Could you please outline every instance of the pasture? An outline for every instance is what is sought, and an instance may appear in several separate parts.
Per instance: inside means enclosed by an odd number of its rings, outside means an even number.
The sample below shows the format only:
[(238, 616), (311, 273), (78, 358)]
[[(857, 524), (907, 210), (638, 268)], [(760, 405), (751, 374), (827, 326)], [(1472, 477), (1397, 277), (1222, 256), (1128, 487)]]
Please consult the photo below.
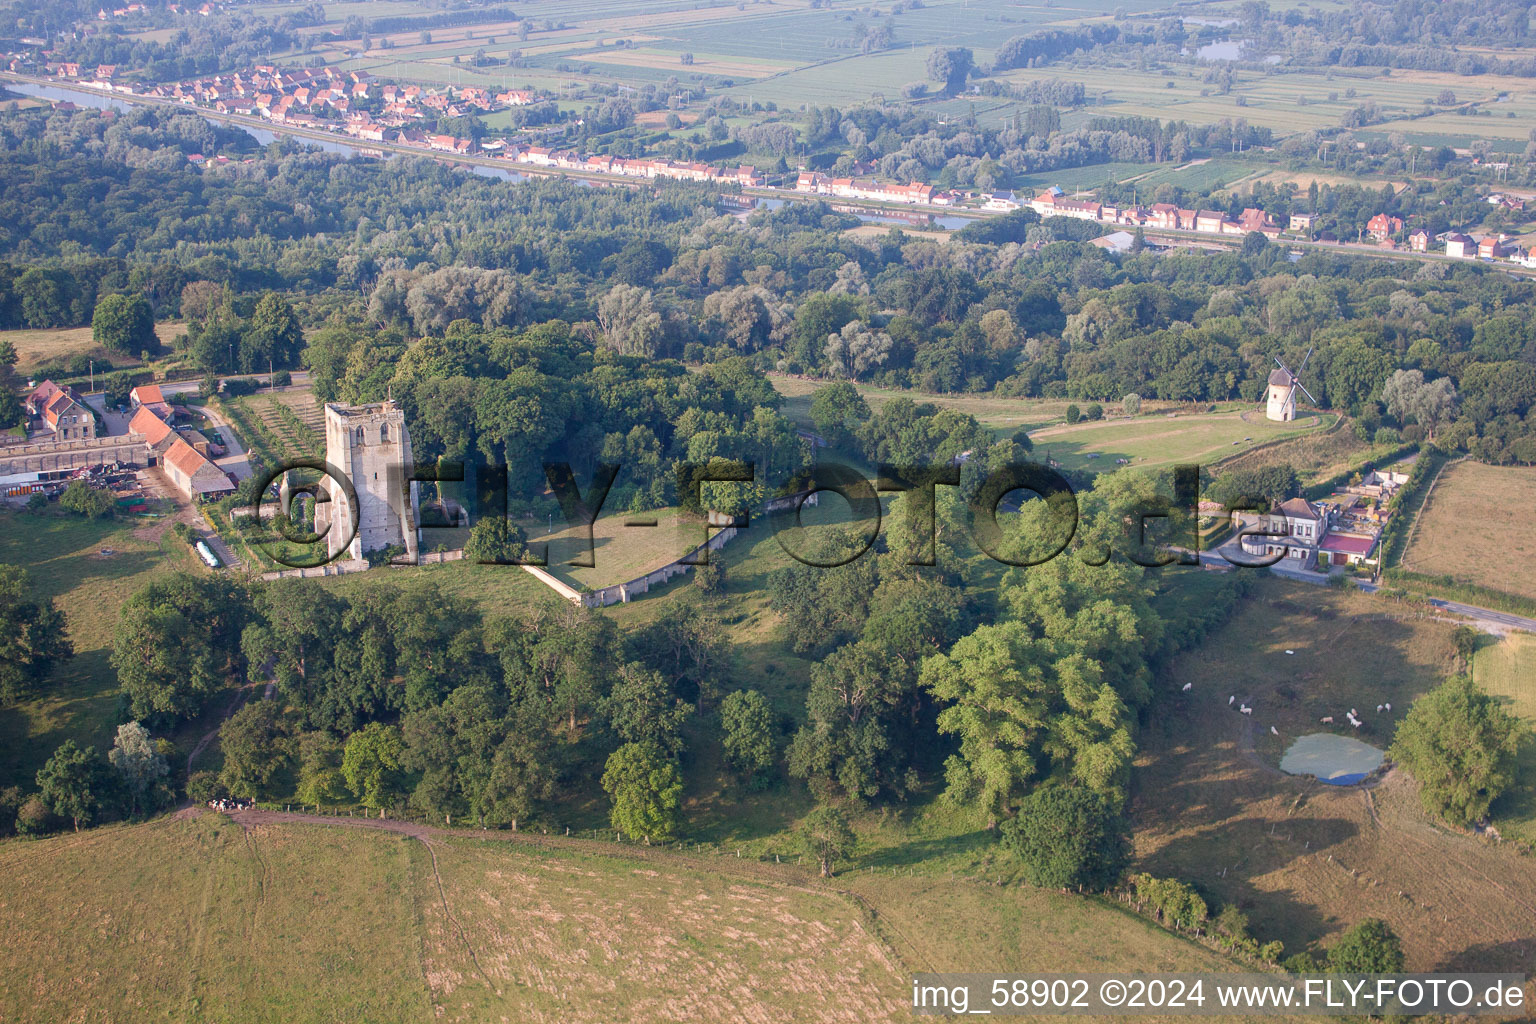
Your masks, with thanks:
[(119, 606), (147, 581), (164, 572), (202, 566), (189, 547), (169, 532), (170, 520), (89, 520), (61, 514), (34, 515), (0, 511), (0, 562), (21, 566), (29, 571), (35, 593), (58, 600), (77, 656), (55, 672), (42, 695), (0, 710), (0, 787), (23, 783), (30, 787), (36, 771), (65, 739), (106, 750), (115, 732), (118, 697), (116, 677), (108, 662)]
[[(1372, 598), (1270, 579), (1201, 648), (1173, 659), (1159, 679), (1157, 718), (1142, 735), (1133, 800), (1138, 868), (1192, 882), (1210, 899), (1233, 903), (1250, 915), (1255, 936), (1283, 939), (1289, 953), (1332, 938), (1363, 917), (1383, 917), (1402, 938), (1410, 970), (1529, 970), (1536, 936), (1536, 863), (1515, 851), (1445, 830), (1425, 818), (1412, 779), (1396, 768), (1378, 786), (1338, 788), (1278, 771), (1283, 748), (1301, 734), (1340, 729), (1318, 720), (1357, 707), (1366, 723), (1358, 738), (1384, 748), (1411, 700), (1439, 683), (1452, 669), (1451, 624), (1397, 612), (1397, 606)], [(1231, 695), (1255, 708), (1252, 716), (1239, 715), (1227, 702)], [(1377, 714), (1374, 707), (1389, 700), (1395, 712)]]
[(1536, 598), (1536, 540), (1530, 534), (1528, 510), (1536, 503), (1536, 469), (1491, 466), (1467, 460), (1446, 467), (1420, 512), (1413, 540), (1403, 558), (1404, 567), (1420, 573), (1449, 576), (1459, 583), (1467, 583)]
[[(1530, 727), (1536, 730), (1536, 637), (1522, 632), (1512, 632), (1498, 639), (1483, 638), (1473, 662), (1472, 675), (1474, 682)], [(1536, 743), (1528, 743), (1524, 748), (1520, 780), (1516, 788), (1495, 804), (1493, 810), (1494, 823), (1507, 838), (1517, 838), (1536, 844)]]

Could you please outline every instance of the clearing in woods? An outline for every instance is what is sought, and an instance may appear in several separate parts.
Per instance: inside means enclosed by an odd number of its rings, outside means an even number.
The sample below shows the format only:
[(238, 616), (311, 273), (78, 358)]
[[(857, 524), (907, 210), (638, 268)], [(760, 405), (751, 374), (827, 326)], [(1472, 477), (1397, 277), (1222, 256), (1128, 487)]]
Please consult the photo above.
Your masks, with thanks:
[(1403, 558), (1404, 567), (1420, 573), (1450, 576), (1456, 580), (1536, 599), (1536, 574), (1528, 568), (1536, 564), (1536, 540), (1530, 532), (1529, 510), (1536, 505), (1536, 469), (1493, 466), (1466, 460), (1445, 468), (1422, 510), (1412, 545)]
[(987, 963), (1050, 962), (1054, 970), (1105, 969), (1107, 958), (1128, 956), (1160, 970), (1231, 970), (1224, 958), (1094, 900), (1019, 887), (855, 872), (823, 886), (808, 868), (736, 858), (726, 852), (684, 853), (612, 843), (494, 833), (462, 838), (411, 825), (343, 818), (326, 825), (258, 811), (239, 822), (193, 811), (154, 822), (0, 845), (0, 870), (10, 882), (0, 896), (9, 936), (0, 950), (0, 1018), (20, 1024), (116, 1014), (137, 1020), (272, 1021), (516, 1021), (579, 1024), (620, 1020), (861, 1022), (909, 1020), (913, 970), (975, 968), (978, 956)]
[[(1375, 787), (1331, 787), (1308, 777), (1284, 775), (1276, 766), (1285, 747), (1301, 735), (1320, 731), (1353, 733), (1347, 725), (1319, 723), (1356, 707), (1366, 723), (1358, 738), (1385, 749), (1411, 700), (1438, 684), (1453, 669), (1452, 624), (1409, 614), (1383, 599), (1339, 593), (1288, 581), (1266, 580), (1231, 620), (1198, 649), (1173, 659), (1157, 687), (1161, 710), (1141, 739), (1133, 801), (1138, 869), (1191, 882), (1215, 905), (1230, 901), (1249, 915), (1259, 941), (1282, 939), (1289, 953), (1332, 940), (1361, 918), (1381, 917), (1402, 937), (1410, 970), (1531, 970), (1536, 954), (1536, 862), (1514, 850), (1442, 828), (1425, 817), (1412, 779), (1397, 768)], [(1230, 695), (1254, 708), (1250, 717), (1228, 705)], [(1376, 713), (1376, 704), (1389, 702), (1395, 711)]]

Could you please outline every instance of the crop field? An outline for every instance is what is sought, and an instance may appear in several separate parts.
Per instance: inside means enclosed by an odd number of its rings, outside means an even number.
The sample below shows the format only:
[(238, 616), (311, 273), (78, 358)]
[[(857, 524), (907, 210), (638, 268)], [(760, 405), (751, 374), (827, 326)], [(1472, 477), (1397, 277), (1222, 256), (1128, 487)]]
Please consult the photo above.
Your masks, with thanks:
[(1529, 511), (1536, 502), (1536, 469), (1490, 466), (1466, 460), (1445, 468), (1421, 511), (1412, 543), (1402, 560), (1405, 567), (1421, 573), (1450, 576), (1457, 581), (1501, 590), (1527, 597), (1536, 597), (1536, 574), (1529, 570), (1536, 562), (1536, 546), (1529, 529)]
[(221, 401), (223, 407), (235, 424), (241, 435), (266, 448), (274, 457), (291, 458), (320, 456), (324, 454), (324, 425), (323, 414), (311, 391), (264, 392)]
[(175, 568), (189, 569), (201, 565), (189, 547), (169, 532), (169, 520), (87, 520), (71, 516), (0, 512), (0, 562), (19, 566), (29, 571), (35, 592), (58, 600), (77, 656), (57, 670), (43, 695), (0, 710), (0, 788), (30, 779), (65, 738), (102, 749), (109, 748), (117, 719), (117, 682), (108, 661), (119, 605), (152, 577)]
[[(1133, 802), (1139, 869), (1183, 878), (1214, 900), (1234, 903), (1251, 917), (1253, 934), (1283, 940), (1289, 953), (1331, 938), (1363, 917), (1383, 917), (1403, 940), (1410, 970), (1530, 970), (1536, 935), (1536, 862), (1514, 851), (1446, 830), (1425, 819), (1412, 779), (1395, 769), (1375, 788), (1330, 786), (1277, 769), (1283, 747), (1304, 733), (1339, 730), (1317, 722), (1357, 706), (1366, 722), (1359, 738), (1385, 748), (1410, 701), (1434, 686), (1453, 668), (1449, 623), (1395, 613), (1397, 606), (1376, 599), (1271, 579), (1202, 648), (1174, 659), (1158, 683), (1159, 719), (1142, 737)], [(1229, 695), (1254, 707), (1251, 718), (1228, 706)], [(1376, 714), (1375, 706), (1390, 700), (1395, 712)]]
[[(1483, 638), (1474, 660), (1472, 674), (1474, 682), (1486, 692), (1500, 700), (1508, 711), (1520, 718), (1528, 727), (1536, 729), (1536, 637), (1522, 632), (1512, 632), (1500, 639)], [(1536, 844), (1536, 744), (1528, 744), (1524, 747), (1519, 784), (1492, 807), (1494, 823), (1505, 836)]]
[[(138, 357), (109, 352), (94, 342), (91, 327), (0, 331), (0, 342), (11, 342), (18, 355), (17, 371), (24, 374), (49, 360), (81, 354), (90, 354), (96, 357), (99, 370), (107, 368), (106, 360), (110, 359), (112, 365), (138, 365)], [(184, 332), (185, 323), (161, 322), (156, 325), (156, 333), (162, 346), (169, 347), (176, 336)]]
[(1272, 422), (1252, 410), (1247, 414), (1236, 412), (1172, 416), (1142, 415), (1132, 419), (1116, 419), (1050, 427), (1030, 434), (1036, 451), (1072, 468), (1113, 469), (1118, 459), (1124, 459), (1134, 466), (1144, 468), (1181, 463), (1208, 464), (1245, 446), (1318, 429), (1323, 419), (1318, 414), (1304, 415), (1289, 424)]

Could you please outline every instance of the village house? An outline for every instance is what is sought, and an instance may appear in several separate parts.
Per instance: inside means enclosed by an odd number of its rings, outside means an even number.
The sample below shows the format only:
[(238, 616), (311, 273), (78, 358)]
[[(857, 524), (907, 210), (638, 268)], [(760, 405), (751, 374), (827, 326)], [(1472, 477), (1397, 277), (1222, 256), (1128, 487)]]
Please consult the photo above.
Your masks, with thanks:
[(1309, 568), (1318, 563), (1319, 544), (1331, 525), (1327, 506), (1315, 506), (1299, 496), (1281, 503), (1266, 514), (1237, 512), (1232, 515), (1240, 533), (1242, 551), (1253, 556), (1280, 556), (1295, 567)]
[(29, 394), (24, 404), (29, 414), (40, 420), (42, 429), (53, 433), (56, 440), (73, 440), (96, 437), (97, 418), (95, 413), (71, 387), (62, 387), (47, 379)]
[(1503, 236), (1485, 236), (1478, 241), (1477, 256), (1482, 259), (1500, 259), (1508, 254)]
[(1411, 251), (1422, 253), (1427, 252), (1430, 240), (1430, 235), (1425, 229), (1419, 228), (1409, 235), (1409, 243)]
[(164, 398), (158, 385), (139, 385), (129, 392), (130, 407), (135, 410), (146, 408), (154, 415), (168, 422), (174, 418), (174, 409)]
[(1313, 226), (1315, 215), (1311, 213), (1292, 213), (1289, 217), (1288, 226), (1289, 230), (1296, 233), (1309, 233)]
[(1377, 212), (1366, 224), (1366, 233), (1374, 239), (1380, 240), (1386, 239), (1401, 232), (1404, 226), (1403, 219)]
[(1446, 256), (1453, 258), (1474, 258), (1477, 254), (1477, 246), (1473, 239), (1466, 235), (1454, 232), (1446, 235)]

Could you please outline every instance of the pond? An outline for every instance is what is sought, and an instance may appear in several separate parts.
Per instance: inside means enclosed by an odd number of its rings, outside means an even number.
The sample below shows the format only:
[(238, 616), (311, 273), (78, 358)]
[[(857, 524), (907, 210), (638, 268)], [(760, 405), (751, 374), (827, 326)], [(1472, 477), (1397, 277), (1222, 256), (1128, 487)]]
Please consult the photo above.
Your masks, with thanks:
[(1352, 785), (1359, 782), (1380, 766), (1385, 756), (1383, 751), (1352, 737), (1329, 733), (1315, 733), (1300, 737), (1288, 748), (1280, 763), (1280, 768), (1290, 774), (1311, 775), (1330, 785)]

